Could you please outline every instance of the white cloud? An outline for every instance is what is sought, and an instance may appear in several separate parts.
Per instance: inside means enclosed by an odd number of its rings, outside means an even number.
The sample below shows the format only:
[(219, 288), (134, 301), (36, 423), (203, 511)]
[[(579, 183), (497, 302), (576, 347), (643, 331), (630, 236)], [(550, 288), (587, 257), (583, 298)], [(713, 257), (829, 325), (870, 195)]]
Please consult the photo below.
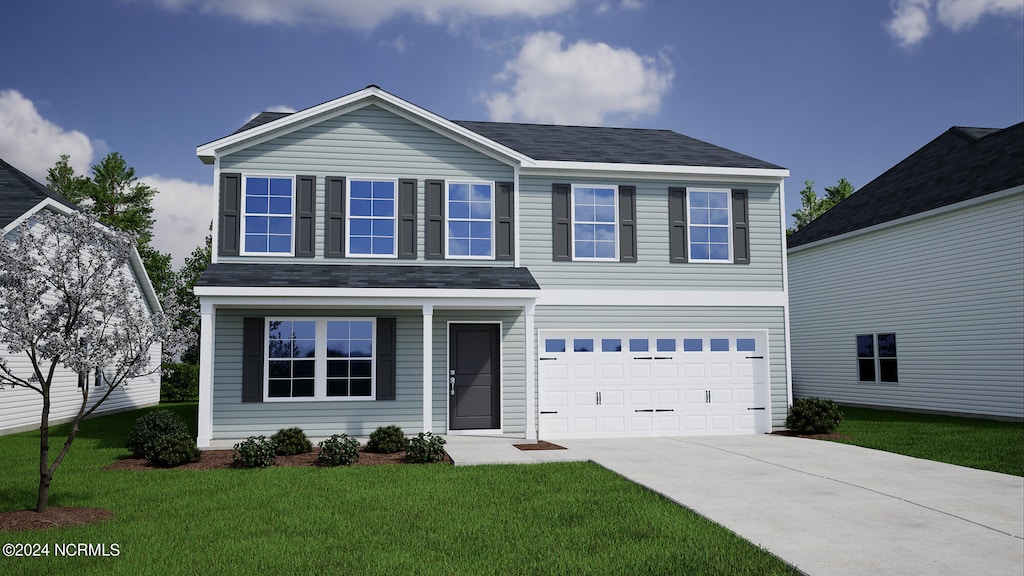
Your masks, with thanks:
[[(261, 112), (281, 112), (292, 113), (296, 112), (296, 109), (285, 105), (275, 105), (277, 106), (272, 106), (262, 111)], [(260, 112), (256, 112), (249, 115), (246, 119), (242, 124), (244, 124), (255, 118)]]
[(1024, 0), (892, 0), (893, 17), (886, 25), (887, 29), (900, 45), (907, 47), (915, 46), (928, 36), (932, 30), (931, 23), (934, 19), (954, 32), (973, 27), (984, 16), (1014, 17), (1021, 18), (1024, 14)]
[(45, 184), (47, 170), (53, 166), (62, 154), (69, 154), (71, 166), (79, 173), (88, 173), (94, 153), (94, 145), (84, 133), (76, 130), (68, 131), (41, 116), (34, 103), (15, 90), (2, 90), (0, 94), (0, 157), (12, 165), (39, 181)]
[(218, 13), (256, 24), (326, 24), (358, 29), (373, 29), (383, 22), (401, 15), (413, 15), (434, 25), (468, 17), (526, 17), (535, 18), (561, 13), (575, 6), (581, 0), (372, 0), (368, 1), (336, 0), (149, 0), (166, 9), (173, 10), (195, 9), (203, 13)]
[(563, 49), (563, 36), (554, 32), (539, 32), (527, 37), (517, 57), (506, 63), (504, 69), (496, 78), (500, 81), (513, 81), (509, 92), (484, 94), (491, 119), (498, 121), (519, 121), (567, 124), (602, 124), (609, 116), (630, 118), (658, 112), (662, 97), (671, 88), (674, 72), (665, 53), (655, 57), (639, 55), (628, 48), (614, 48), (606, 44), (580, 41)]
[(140, 181), (158, 190), (153, 200), (154, 214), (153, 245), (158, 251), (171, 253), (174, 267), (179, 268), (195, 247), (201, 245), (209, 230), (209, 226), (214, 216), (214, 205), (215, 191), (212, 184), (205, 185), (174, 178), (165, 178), (158, 175), (141, 177)]

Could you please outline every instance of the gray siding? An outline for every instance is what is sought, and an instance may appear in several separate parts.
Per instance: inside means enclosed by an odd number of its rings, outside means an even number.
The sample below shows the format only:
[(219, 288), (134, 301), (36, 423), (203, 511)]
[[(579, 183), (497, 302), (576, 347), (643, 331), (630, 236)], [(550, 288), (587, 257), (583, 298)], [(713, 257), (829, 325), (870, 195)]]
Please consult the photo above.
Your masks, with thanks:
[(566, 330), (581, 329), (604, 330), (768, 330), (770, 388), (772, 427), (783, 427), (787, 413), (788, 401), (788, 390), (786, 378), (786, 351), (784, 314), (782, 308), (766, 307), (755, 308), (611, 306), (607, 307), (537, 306), (535, 321), (537, 330)]
[[(1024, 418), (1024, 194), (1015, 195), (789, 254), (794, 396), (828, 396), (838, 402)], [(896, 332), (899, 384), (858, 383), (855, 334)]]
[[(782, 240), (778, 186), (728, 185), (686, 181), (649, 181), (621, 178), (556, 178), (528, 176), (520, 179), (521, 219), (521, 264), (529, 268), (542, 288), (574, 288), (685, 289), (698, 290), (713, 289), (778, 291), (782, 289)], [(553, 182), (576, 184), (636, 185), (637, 222), (637, 262), (555, 262), (552, 258), (551, 194)], [(670, 187), (742, 188), (749, 190), (751, 264), (669, 263), (668, 187)]]
[[(221, 158), (221, 172), (263, 173), (317, 176), (315, 259), (306, 261), (322, 261), (324, 250), (324, 176), (395, 178), (413, 178), (418, 180), (418, 204), (421, 208), (417, 229), (420, 240), (417, 260), (356, 258), (344, 259), (351, 263), (423, 264), (423, 235), (424, 179), (488, 181), (512, 181), (513, 169), (505, 164), (377, 106), (371, 105), (244, 149)], [(221, 256), (219, 261), (281, 261), (277, 258)], [(446, 260), (445, 264), (480, 265), (481, 260)]]

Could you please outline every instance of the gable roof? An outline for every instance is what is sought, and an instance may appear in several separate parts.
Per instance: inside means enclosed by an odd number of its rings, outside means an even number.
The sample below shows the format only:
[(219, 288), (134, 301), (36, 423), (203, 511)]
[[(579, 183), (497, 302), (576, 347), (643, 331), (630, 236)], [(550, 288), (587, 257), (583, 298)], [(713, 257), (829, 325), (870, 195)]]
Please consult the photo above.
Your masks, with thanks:
[(65, 199), (5, 161), (0, 158), (0, 229), (6, 228), (10, 224), (25, 214), (44, 200), (49, 199), (73, 209), (78, 209), (75, 205)]
[(952, 127), (923, 147), (790, 236), (786, 242), (790, 249), (806, 244), (964, 201), (1024, 185), (1024, 121), (1004, 129)]
[(779, 171), (771, 176), (789, 175), (783, 167), (668, 130), (467, 121), (449, 121), (390, 94), (376, 86), (370, 86), (363, 90), (298, 112), (262, 112), (231, 134), (197, 148), (197, 153), (204, 162), (211, 162), (215, 151), (240, 145), (247, 139), (261, 136), (316, 117), (332, 114), (339, 110), (366, 102), (385, 105), (394, 111), (408, 113), (410, 118), (448, 135), (467, 139), (480, 146), (493, 149), (497, 155), (528, 165), (540, 163), (581, 163), (656, 166), (729, 168)]

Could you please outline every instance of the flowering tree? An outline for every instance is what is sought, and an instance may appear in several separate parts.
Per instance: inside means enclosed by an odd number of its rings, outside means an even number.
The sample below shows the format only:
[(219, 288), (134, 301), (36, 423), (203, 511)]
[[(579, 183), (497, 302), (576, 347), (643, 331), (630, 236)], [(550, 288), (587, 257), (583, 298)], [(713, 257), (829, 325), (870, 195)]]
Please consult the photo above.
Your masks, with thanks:
[[(93, 217), (78, 213), (68, 216), (41, 211), (36, 224), (26, 222), (0, 241), (0, 344), (12, 355), (25, 355), (29, 367), (20, 369), (0, 356), (0, 387), (22, 387), (41, 394), (39, 482), (36, 512), (46, 512), (51, 481), (77, 435), (81, 420), (94, 412), (117, 389), (131, 379), (159, 371), (159, 364), (150, 361), (150, 347), (170, 334), (169, 323), (161, 310), (149, 311), (145, 303), (133, 295), (139, 290), (127, 269), (134, 248), (131, 238), (103, 227)], [(51, 462), (49, 455), (49, 420), (51, 393), (59, 368), (77, 375), (82, 399), (63, 447)], [(86, 385), (90, 376), (102, 375), (102, 386), (94, 389)], [(176, 353), (174, 342), (168, 342), (164, 353)], [(91, 390), (100, 395), (90, 403)]]

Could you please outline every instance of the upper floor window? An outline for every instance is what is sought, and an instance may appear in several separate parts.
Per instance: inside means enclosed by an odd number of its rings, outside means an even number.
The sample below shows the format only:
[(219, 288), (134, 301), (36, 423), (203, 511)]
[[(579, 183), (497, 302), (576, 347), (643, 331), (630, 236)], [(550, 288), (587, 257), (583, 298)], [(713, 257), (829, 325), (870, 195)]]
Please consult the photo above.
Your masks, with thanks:
[(455, 258), (476, 258), (489, 259), (494, 257), (494, 200), (493, 185), (489, 183), (454, 183), (447, 183), (447, 256)]
[(245, 176), (243, 184), (243, 216), (242, 220), (243, 254), (266, 254), (289, 255), (293, 254), (294, 179), (289, 177)]
[(688, 215), (689, 260), (695, 262), (727, 262), (731, 261), (730, 244), (731, 221), (730, 216), (730, 190), (692, 190), (687, 193)]
[(348, 236), (348, 248), (347, 253), (351, 256), (397, 257), (396, 227), (397, 199), (397, 184), (395, 180), (366, 180), (350, 179), (349, 183)]
[(573, 185), (572, 193), (573, 258), (579, 260), (618, 260), (617, 237), (617, 199), (616, 188), (611, 186), (581, 186)]
[(862, 382), (898, 382), (898, 373), (896, 343), (896, 333), (871, 334), (857, 335), (858, 380)]

